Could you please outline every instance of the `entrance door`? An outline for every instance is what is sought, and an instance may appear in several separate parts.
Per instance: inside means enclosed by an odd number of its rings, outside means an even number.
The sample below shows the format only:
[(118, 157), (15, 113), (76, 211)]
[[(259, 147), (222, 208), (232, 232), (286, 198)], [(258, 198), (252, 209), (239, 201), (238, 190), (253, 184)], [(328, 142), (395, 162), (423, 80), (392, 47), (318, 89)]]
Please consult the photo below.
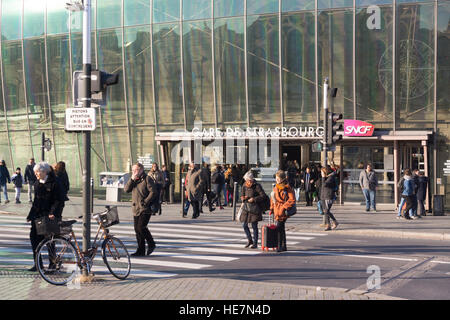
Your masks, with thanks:
[(301, 147), (299, 146), (282, 146), (281, 159), (281, 166), (283, 170), (287, 170), (288, 164), (292, 162), (293, 163), (295, 162), (300, 165), (301, 161)]

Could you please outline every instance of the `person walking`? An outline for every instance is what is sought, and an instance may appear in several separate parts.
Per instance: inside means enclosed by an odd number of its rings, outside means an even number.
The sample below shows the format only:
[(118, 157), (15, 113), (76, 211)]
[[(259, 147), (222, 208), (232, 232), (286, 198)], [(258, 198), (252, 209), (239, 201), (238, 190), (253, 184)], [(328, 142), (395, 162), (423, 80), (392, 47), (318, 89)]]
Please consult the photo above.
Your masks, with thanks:
[(212, 196), (211, 191), (211, 171), (208, 164), (205, 162), (200, 170), (201, 171), (202, 179), (200, 179), (204, 182), (202, 184), (204, 188), (201, 199), (200, 203), (199, 212), (203, 213), (202, 207), (203, 205), (203, 195), (206, 195), (206, 200), (209, 208), (209, 212), (213, 212), (215, 209), (213, 206)]
[(36, 181), (36, 177), (34, 173), (35, 160), (34, 158), (30, 158), (28, 164), (25, 169), (24, 180), (26, 185), (27, 183), (28, 187), (28, 199), (29, 203), (32, 203), (33, 199), (32, 197), (34, 188), (34, 185)]
[(163, 184), (161, 192), (161, 202), (164, 202), (169, 203), (170, 195), (170, 186), (171, 184), (170, 173), (167, 169), (167, 166), (163, 164), (162, 168), (163, 180)]
[[(249, 170), (244, 176), (244, 182), (241, 199), (243, 201), (243, 205), (242, 212), (240, 216), (240, 222), (242, 223), (248, 242), (245, 247), (246, 248), (251, 246), (252, 250), (257, 248), (258, 240), (258, 222), (263, 220), (262, 216), (263, 212), (261, 208), (261, 202), (265, 200), (266, 195), (261, 185), (256, 182), (252, 173)], [(252, 239), (248, 224), (251, 223), (253, 231), (253, 237)]]
[(372, 205), (373, 210), (376, 211), (376, 189), (378, 185), (378, 182), (375, 171), (373, 169), (371, 164), (368, 164), (365, 170), (361, 171), (359, 179), (360, 185), (364, 195), (366, 203), (366, 212), (370, 212), (370, 208)]
[[(35, 261), (36, 254), (36, 250), (39, 244), (44, 238), (45, 236), (37, 234), (36, 229), (35, 220), (39, 218), (47, 216), (51, 220), (61, 220), (62, 216), (61, 215), (62, 212), (61, 207), (64, 202), (64, 193), (60, 184), (57, 182), (56, 177), (48, 163), (44, 162), (41, 162), (35, 165), (34, 170), (37, 179), (34, 185), (34, 197), (32, 206), (26, 219), (28, 223), (31, 222), (30, 240), (33, 251), (33, 261)], [(37, 266), (35, 265), (28, 271), (37, 271)]]
[(215, 196), (213, 200), (212, 201), (214, 205), (214, 203), (222, 210), (224, 209), (221, 203), (221, 198), (223, 187), (225, 183), (225, 178), (220, 165), (216, 165), (212, 172), (211, 179), (211, 187), (214, 192), (215, 192)]
[(422, 218), (420, 217), (426, 216), (426, 214), (424, 202), (426, 200), (428, 184), (429, 180), (424, 174), (425, 173), (421, 171), (420, 170), (418, 174), (417, 185), (417, 198), (418, 204), (417, 213), (417, 217)]
[(63, 191), (64, 202), (62, 204), (59, 209), (61, 210), (61, 216), (63, 210), (65, 206), (65, 201), (69, 201), (68, 194), (68, 193), (70, 189), (70, 184), (68, 175), (66, 171), (66, 169), (65, 162), (61, 161), (60, 161), (55, 165), (54, 170), (54, 172), (57, 180), (60, 184)]
[(12, 181), (15, 187), (15, 196), (16, 204), (20, 204), (21, 203), (20, 200), (21, 190), (23, 186), (24, 182), (21, 172), (21, 168), (19, 166), (16, 170), (15, 174), (11, 177), (11, 181)]
[[(158, 210), (160, 216), (162, 214), (161, 201), (162, 203), (161, 196), (162, 191), (164, 184), (164, 177), (163, 173), (159, 169), (157, 162), (152, 164), (152, 169), (149, 171), (148, 175), (153, 179), (155, 186), (156, 190), (154, 191), (159, 195), (158, 200)], [(156, 215), (156, 211), (151, 214)]]
[(408, 220), (413, 219), (413, 214), (412, 210), (413, 206), (413, 196), (415, 187), (415, 183), (410, 169), (408, 168), (404, 170), (404, 176), (399, 180), (398, 186), (401, 192), (401, 201), (398, 209), (398, 213), (397, 217), (398, 219), (403, 218)]
[(327, 167), (323, 167), (321, 170), (321, 186), (320, 195), (321, 207), (324, 213), (323, 219), (323, 223), (321, 226), (325, 228), (324, 231), (328, 231), (332, 229), (336, 229), (339, 224), (331, 212), (331, 208), (335, 199), (336, 181), (335, 177), (335, 173), (331, 169)]
[[(143, 165), (140, 163), (135, 163), (132, 168), (132, 175), (124, 187), (124, 191), (128, 193), (132, 192), (132, 210), (134, 222), (134, 229), (136, 234), (136, 238), (138, 246), (136, 251), (130, 256), (139, 256), (150, 255), (156, 247), (155, 242), (147, 226), (149, 222), (152, 212), (152, 204), (159, 203), (159, 195), (154, 181), (150, 176), (145, 174)], [(145, 244), (147, 241), (147, 251), (145, 251)]]
[(200, 215), (200, 208), (204, 192), (205, 192), (207, 181), (205, 180), (206, 178), (199, 166), (199, 165), (195, 164), (192, 170), (187, 174), (188, 184), (187, 190), (188, 194), (188, 199), (191, 204), (193, 208), (193, 214), (192, 219), (197, 219)]
[(6, 166), (5, 160), (1, 160), (0, 163), (0, 187), (1, 189), (2, 187), (5, 200), (5, 202), (3, 203), (7, 204), (10, 202), (8, 198), (7, 189), (7, 183), (11, 183), (11, 180), (9, 172)]
[(287, 251), (285, 224), (288, 217), (286, 211), (288, 210), (296, 204), (294, 191), (292, 189), (289, 185), (286, 174), (283, 170), (279, 170), (276, 174), (276, 183), (271, 197), (270, 214), (274, 214), (274, 217), (277, 222), (276, 226), (278, 235), (278, 252)]
[(313, 193), (315, 190), (315, 182), (316, 178), (311, 171), (311, 167), (307, 166), (304, 173), (302, 174), (301, 178), (302, 188), (305, 192), (306, 206), (312, 206), (313, 198)]
[(417, 216), (418, 204), (417, 194), (418, 190), (419, 183), (418, 178), (419, 180), (419, 171), (417, 168), (412, 171), (412, 176), (414, 183), (414, 189), (413, 194), (411, 198), (412, 203), (412, 207), (411, 209), (412, 211), (411, 218), (416, 219), (420, 218)]

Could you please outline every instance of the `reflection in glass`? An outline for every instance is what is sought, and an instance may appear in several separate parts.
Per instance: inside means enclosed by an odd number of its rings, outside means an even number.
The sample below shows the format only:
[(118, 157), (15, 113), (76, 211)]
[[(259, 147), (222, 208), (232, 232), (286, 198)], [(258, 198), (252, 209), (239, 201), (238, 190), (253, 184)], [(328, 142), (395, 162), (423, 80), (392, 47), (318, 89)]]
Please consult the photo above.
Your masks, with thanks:
[(315, 122), (315, 67), (315, 48), (314, 44), (315, 40), (314, 16), (314, 12), (299, 13), (283, 15), (282, 22), (282, 51), (284, 115), (286, 123), (311, 122)]
[(434, 97), (433, 93), (434, 73), (434, 3), (427, 4), (401, 5), (398, 8), (397, 54), (398, 58), (397, 67), (398, 83), (396, 95), (397, 99), (397, 124), (402, 128), (408, 127), (421, 128), (433, 128)]
[(165, 22), (180, 21), (180, 0), (153, 0), (153, 23), (160, 23)]
[(22, 22), (22, 2), (15, 0), (3, 0), (1, 4), (1, 30), (2, 40), (13, 40), (21, 38)]
[(18, 130), (28, 128), (27, 115), (27, 111), (23, 81), (22, 52), (22, 46), (20, 41), (10, 41), (2, 43), (3, 73), (5, 105), (7, 113), (9, 126)]
[(0, 159), (1, 160), (5, 160), (7, 163), (10, 162), (10, 152), (9, 147), (8, 136), (6, 131), (0, 131), (0, 157), (3, 159)]
[(144, 24), (150, 24), (150, 0), (124, 0), (124, 26), (130, 26)]
[(315, 1), (313, 0), (305, 0), (301, 1), (297, 0), (282, 0), (282, 12), (296, 11), (309, 10), (314, 10), (315, 8)]
[[(65, 33), (69, 32), (69, 28), (70, 24), (69, 23), (70, 18), (69, 11), (65, 7), (65, 1), (55, 0), (47, 0), (47, 34), (58, 34)], [(33, 1), (37, 3), (39, 1)]]
[(35, 39), (28, 39), (24, 40), (24, 53), (25, 71), (26, 85), (27, 101), (30, 117), (30, 124), (32, 129), (45, 128), (50, 128), (51, 124), (51, 117), (48, 103), (46, 75), (45, 52), (45, 40), (42, 38), (37, 38)]
[(347, 7), (352, 7), (353, 5), (353, 0), (318, 0), (318, 9), (338, 8)]
[[(32, 153), (30, 143), (30, 137), (28, 131), (11, 131), (9, 132), (11, 148), (14, 164), (14, 168), (12, 163), (6, 164), (10, 172), (10, 175), (14, 174), (16, 167), (22, 168), (22, 174), (24, 174), (26, 165), (28, 164), (28, 160), (32, 157)], [(41, 154), (39, 151), (39, 155)]]
[(98, 69), (111, 74), (119, 74), (119, 82), (115, 85), (108, 88), (107, 105), (106, 107), (102, 108), (103, 118), (107, 125), (124, 125), (126, 121), (125, 112), (124, 89), (123, 84), (122, 53), (122, 33), (120, 29), (114, 29), (110, 30), (98, 30)]
[(151, 36), (149, 26), (142, 27), (126, 28), (124, 41), (125, 45), (126, 91), (127, 95), (129, 115), (129, 120), (131, 125), (140, 124), (154, 124), (153, 96), (152, 89), (151, 51), (150, 44)]
[(49, 74), (48, 76), (49, 84), (50, 102), (52, 114), (53, 128), (64, 128), (65, 124), (65, 108), (72, 107), (71, 74), (70, 72), (69, 35), (60, 35), (58, 36), (49, 36), (47, 39), (47, 55), (49, 60), (48, 69)]
[[(54, 133), (55, 139), (54, 143), (56, 147), (56, 153), (58, 161), (64, 161), (66, 166), (66, 170), (69, 176), (71, 191), (75, 188), (82, 185), (82, 179), (79, 153), (78, 155), (77, 134), (75, 133), (68, 133), (63, 130), (55, 130)], [(92, 177), (96, 180), (95, 173)], [(90, 158), (94, 159), (96, 157), (93, 156)], [(94, 170), (91, 172), (100, 172)], [(100, 168), (94, 168), (97, 170)]]
[(258, 14), (275, 13), (279, 11), (279, 5), (278, 0), (247, 0), (247, 15)]
[(178, 128), (184, 124), (184, 117), (182, 97), (181, 66), (180, 39), (180, 35), (179, 24), (159, 24), (153, 26), (153, 37), (154, 71), (156, 110), (159, 131), (171, 131)]
[(280, 93), (278, 59), (278, 16), (254, 16), (248, 18), (247, 22), (248, 42), (248, 88), (249, 104), (250, 124), (281, 124), (280, 99)]
[(129, 150), (128, 133), (126, 127), (116, 127), (112, 128), (106, 127), (104, 129), (104, 137), (106, 149), (106, 160), (108, 164), (109, 170), (115, 172), (129, 172), (130, 170), (131, 159), (129, 159)]
[(211, 21), (202, 21), (200, 22), (183, 23), (183, 38), (184, 78), (186, 110), (186, 118), (188, 130), (193, 127), (195, 121), (202, 121), (204, 126), (215, 126), (214, 114), (214, 110), (212, 68), (211, 45)]
[(357, 119), (364, 121), (370, 120), (377, 123), (377, 127), (392, 128), (392, 42), (392, 6), (387, 7), (381, 7), (380, 15), (381, 19), (380, 24), (380, 29), (372, 29), (367, 27), (367, 21), (370, 15), (365, 8), (356, 10), (356, 73)]
[[(353, 103), (353, 63), (352, 58), (353, 52), (352, 48), (353, 44), (352, 36), (353, 32), (353, 14), (351, 10), (338, 10), (334, 11), (323, 11), (319, 13), (318, 22), (320, 27), (318, 37), (318, 52), (319, 84), (321, 85), (327, 76), (330, 80), (330, 87), (338, 87), (338, 94), (334, 101), (334, 112), (342, 113), (344, 118), (350, 119), (354, 118)], [(320, 100), (324, 99), (320, 93)], [(322, 105), (321, 100), (318, 105)]]
[(97, 29), (107, 28), (120, 27), (121, 25), (121, 18), (122, 14), (121, 9), (122, 0), (97, 0)]
[(131, 144), (133, 161), (131, 162), (133, 163), (137, 161), (138, 157), (144, 157), (148, 155), (152, 155), (154, 160), (158, 159), (156, 151), (155, 130), (154, 126), (137, 127), (139, 126), (131, 126)]
[(245, 85), (244, 27), (244, 18), (228, 18), (226, 19), (217, 19), (214, 23), (215, 66), (216, 96), (218, 119), (218, 124), (232, 124), (243, 125), (247, 124)]
[(188, 1), (184, 0), (183, 3), (183, 19), (186, 20), (191, 20), (206, 19), (211, 18), (211, 0), (202, 0)]
[(43, 5), (41, 2), (33, 0), (24, 0), (24, 18), (23, 27), (24, 37), (31, 37), (44, 35), (44, 28), (45, 6), (45, 2)]
[(218, 17), (239, 16), (244, 15), (244, 0), (215, 0), (214, 3), (214, 17)]

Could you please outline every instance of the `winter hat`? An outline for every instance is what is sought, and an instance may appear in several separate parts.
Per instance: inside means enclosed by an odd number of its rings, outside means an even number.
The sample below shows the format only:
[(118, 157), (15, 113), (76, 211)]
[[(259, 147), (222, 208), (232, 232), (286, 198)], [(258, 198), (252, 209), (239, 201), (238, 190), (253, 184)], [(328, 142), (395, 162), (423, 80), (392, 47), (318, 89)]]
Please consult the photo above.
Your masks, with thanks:
[(254, 177), (251, 171), (249, 171), (243, 176), (245, 177), (243, 177), (245, 181), (252, 180), (254, 180)]

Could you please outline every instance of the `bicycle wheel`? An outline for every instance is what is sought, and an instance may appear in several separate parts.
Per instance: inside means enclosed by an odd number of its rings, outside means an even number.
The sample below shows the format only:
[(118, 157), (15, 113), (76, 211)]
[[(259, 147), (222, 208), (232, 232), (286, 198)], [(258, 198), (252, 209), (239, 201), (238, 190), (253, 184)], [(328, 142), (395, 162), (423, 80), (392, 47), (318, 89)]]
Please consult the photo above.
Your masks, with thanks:
[(127, 278), (129, 274), (131, 269), (131, 265), (130, 256), (124, 244), (118, 239), (112, 236), (104, 240), (102, 246), (102, 254), (103, 260), (111, 274), (115, 277), (122, 280)]
[(43, 240), (39, 245), (36, 251), (37, 253), (35, 262), (39, 273), (44, 280), (54, 285), (64, 285), (70, 282), (79, 273), (79, 256), (73, 244), (63, 237), (55, 236), (55, 237)]

